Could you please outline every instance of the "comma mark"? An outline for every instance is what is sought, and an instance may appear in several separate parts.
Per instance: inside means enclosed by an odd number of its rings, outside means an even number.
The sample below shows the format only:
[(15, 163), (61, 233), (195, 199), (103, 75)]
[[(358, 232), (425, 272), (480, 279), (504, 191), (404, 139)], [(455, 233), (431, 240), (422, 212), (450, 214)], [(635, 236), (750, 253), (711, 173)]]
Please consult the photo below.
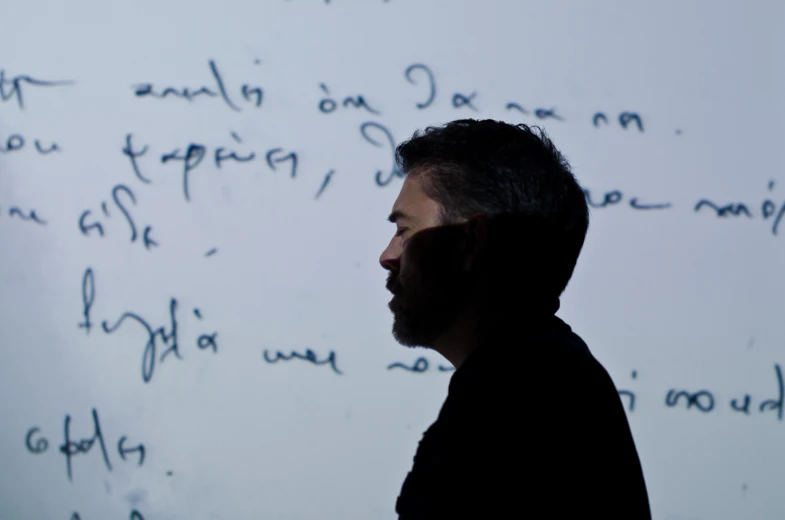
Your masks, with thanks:
[(173, 476), (173, 471), (167, 471), (166, 475), (169, 476)]
[(681, 129), (676, 129), (675, 132), (676, 135), (681, 135), (682, 133)]
[(326, 175), (321, 186), (316, 195), (315, 198), (318, 199), (324, 191), (327, 186), (336, 170), (332, 169), (326, 174)]
[(213, 248), (206, 252), (204, 256), (207, 257), (214, 255), (217, 251), (217, 248)]

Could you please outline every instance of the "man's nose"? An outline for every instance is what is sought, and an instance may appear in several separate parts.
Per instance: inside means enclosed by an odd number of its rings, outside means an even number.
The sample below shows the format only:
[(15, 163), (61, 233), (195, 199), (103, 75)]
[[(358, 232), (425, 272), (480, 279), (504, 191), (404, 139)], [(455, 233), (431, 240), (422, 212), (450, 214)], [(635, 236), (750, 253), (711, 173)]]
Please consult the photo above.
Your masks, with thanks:
[(385, 269), (392, 272), (397, 272), (399, 269), (401, 249), (399, 237), (393, 237), (387, 247), (382, 253), (379, 260), (381, 266)]

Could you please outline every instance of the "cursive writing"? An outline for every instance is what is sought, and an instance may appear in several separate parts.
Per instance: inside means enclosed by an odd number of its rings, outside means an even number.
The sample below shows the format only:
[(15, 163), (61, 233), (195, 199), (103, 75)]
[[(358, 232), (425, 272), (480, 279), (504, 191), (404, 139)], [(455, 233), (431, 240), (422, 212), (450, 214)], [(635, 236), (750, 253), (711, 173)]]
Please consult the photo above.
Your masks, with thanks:
[[(785, 382), (781, 366), (775, 363), (774, 368), (776, 383), (776, 397), (761, 400), (757, 405), (753, 407), (754, 399), (748, 392), (742, 398), (736, 397), (728, 398), (728, 406), (731, 411), (750, 416), (751, 411), (756, 409), (760, 413), (772, 411), (776, 412), (776, 417), (778, 421), (782, 422), (785, 405)], [(681, 388), (670, 388), (665, 392), (664, 403), (666, 407), (698, 411), (705, 414), (716, 411), (720, 399), (715, 392), (705, 388), (696, 390)], [(629, 412), (634, 412), (636, 408), (636, 393), (629, 389), (618, 389), (618, 395), (626, 399), (628, 404), (625, 408)], [(637, 371), (632, 371), (632, 379), (637, 378)]]
[(331, 350), (325, 359), (319, 360), (315, 352), (310, 349), (306, 349), (304, 353), (293, 351), (289, 354), (285, 354), (278, 350), (273, 357), (267, 349), (263, 350), (263, 359), (268, 363), (272, 364), (277, 363), (280, 361), (288, 361), (296, 359), (307, 361), (315, 365), (329, 365), (335, 373), (341, 375), (344, 373), (338, 369), (336, 365), (336, 355), (335, 351)]
[[(73, 439), (71, 428), (71, 415), (65, 414), (63, 429), (64, 433), (64, 441), (59, 447), (59, 452), (65, 456), (66, 462), (66, 473), (69, 481), (73, 481), (72, 459), (79, 455), (87, 455), (97, 443), (99, 447), (103, 461), (108, 471), (113, 471), (104, 435), (101, 427), (97, 409), (93, 408), (91, 412), (92, 416), (93, 428), (92, 436), (79, 439)], [(29, 428), (25, 436), (25, 447), (31, 454), (40, 455), (46, 453), (49, 446), (48, 440), (42, 435), (40, 427), (34, 426)], [(117, 451), (123, 461), (126, 461), (129, 455), (136, 455), (137, 466), (143, 465), (145, 456), (145, 447), (142, 443), (132, 446), (126, 446), (128, 436), (122, 435), (117, 442)]]
[[(25, 222), (32, 222), (41, 226), (45, 226), (48, 222), (40, 217), (39, 217), (35, 209), (24, 210), (17, 206), (10, 206), (9, 209), (5, 212), (9, 217), (18, 219)], [(0, 215), (5, 211), (0, 206)]]
[[(129, 229), (130, 235), (130, 242), (134, 244), (141, 235), (141, 244), (148, 250), (158, 246), (158, 242), (152, 237), (152, 226), (149, 225), (145, 226), (141, 233), (138, 233), (136, 224), (130, 212), (129, 203), (136, 207), (137, 201), (136, 196), (131, 188), (123, 184), (119, 184), (113, 187), (111, 194), (111, 199), (125, 221)], [(105, 234), (102, 220), (93, 216), (93, 210), (86, 209), (82, 211), (78, 219), (78, 227), (82, 235), (89, 237), (94, 231), (99, 237), (103, 238)], [(100, 205), (101, 211), (104, 217), (108, 218), (112, 216), (106, 201), (102, 201)]]
[(10, 100), (15, 99), (20, 110), (24, 110), (25, 107), (24, 103), (23, 88), (25, 85), (35, 87), (51, 87), (66, 86), (74, 84), (74, 81), (64, 80), (40, 80), (24, 74), (11, 77), (6, 77), (5, 69), (0, 69), (0, 102), (6, 102)]
[[(147, 334), (147, 340), (143, 348), (141, 367), (142, 381), (149, 384), (154, 374), (156, 365), (165, 361), (169, 355), (173, 354), (176, 359), (182, 360), (183, 356), (180, 350), (177, 313), (178, 309), (178, 300), (172, 296), (169, 300), (168, 311), (168, 324), (155, 327), (146, 319), (136, 312), (128, 311), (124, 312), (113, 322), (106, 320), (101, 320), (101, 330), (108, 335), (118, 333), (124, 324), (129, 322), (138, 324)], [(78, 328), (83, 329), (88, 336), (92, 328), (91, 314), (96, 296), (95, 272), (91, 267), (87, 267), (82, 278), (82, 315), (84, 320), (78, 324)], [(195, 346), (200, 350), (209, 350), (216, 354), (218, 349), (217, 338), (217, 332), (199, 334), (194, 341)], [(193, 308), (193, 315), (199, 321), (203, 320), (202, 312), (197, 308)], [(164, 346), (166, 348), (159, 352)]]
[[(429, 371), (430, 363), (426, 357), (419, 357), (411, 366), (401, 362), (395, 362), (388, 365), (386, 370), (400, 369), (411, 372), (418, 373), (423, 373)], [(455, 367), (440, 365), (436, 368), (440, 372), (448, 372), (455, 371)]]
[[(210, 86), (204, 85), (193, 89), (187, 87), (177, 88), (169, 86), (157, 90), (153, 83), (141, 83), (133, 86), (134, 96), (141, 98), (149, 97), (158, 99), (177, 98), (192, 102), (199, 97), (214, 98), (221, 98), (226, 105), (234, 111), (242, 111), (230, 95), (215, 60), (208, 60), (208, 67), (210, 71), (212, 82)], [(245, 82), (240, 89), (240, 96), (255, 108), (261, 107), (264, 95), (263, 89), (259, 86), (251, 85)]]
[[(20, 134), (16, 133), (8, 136), (4, 141), (0, 138), (0, 153), (4, 153), (21, 152), (30, 143)], [(60, 152), (61, 150), (59, 146), (56, 142), (49, 142), (43, 145), (40, 139), (35, 139), (33, 142), (33, 146), (36, 153), (46, 156), (54, 152)]]
[[(750, 205), (740, 202), (733, 202), (725, 204), (718, 204), (709, 200), (704, 198), (699, 200), (694, 207), (694, 212), (700, 212), (703, 210), (713, 210), (715, 215), (720, 218), (745, 216), (751, 219), (754, 218), (754, 212), (750, 209)], [(785, 214), (785, 201), (776, 204), (771, 198), (766, 198), (761, 202), (759, 215), (765, 221), (771, 222), (771, 232), (775, 237), (778, 233), (778, 229), (782, 219)], [(772, 192), (775, 186), (775, 180), (770, 180), (768, 184), (768, 191)]]

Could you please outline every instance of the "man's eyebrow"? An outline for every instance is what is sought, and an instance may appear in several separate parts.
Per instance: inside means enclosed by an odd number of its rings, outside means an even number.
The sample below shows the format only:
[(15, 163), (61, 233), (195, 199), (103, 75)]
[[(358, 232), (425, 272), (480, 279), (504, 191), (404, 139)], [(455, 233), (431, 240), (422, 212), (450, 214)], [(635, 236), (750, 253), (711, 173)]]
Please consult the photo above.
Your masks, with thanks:
[(412, 218), (400, 210), (396, 210), (391, 213), (388, 218), (389, 222), (395, 223), (400, 219), (406, 220)]

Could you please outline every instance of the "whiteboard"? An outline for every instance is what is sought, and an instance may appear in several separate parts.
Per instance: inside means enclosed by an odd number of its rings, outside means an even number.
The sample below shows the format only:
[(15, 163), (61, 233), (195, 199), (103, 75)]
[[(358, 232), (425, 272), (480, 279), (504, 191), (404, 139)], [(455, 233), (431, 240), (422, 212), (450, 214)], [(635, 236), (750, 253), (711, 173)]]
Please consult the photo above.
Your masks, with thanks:
[(774, 1), (553, 2), (410, 0), (268, 0), (261, 2), (27, 2), (5, 3), (0, 38), (0, 371), (0, 517), (63, 519), (388, 519), (422, 433), (437, 417), (452, 372), (447, 361), (432, 351), (405, 349), (394, 342), (379, 256), (394, 231), (386, 218), (402, 182), (393, 164), (393, 146), (418, 129), (460, 118), (491, 118), (542, 125), (567, 157), (590, 200), (592, 216), (587, 242), (559, 312), (608, 370), (620, 390), (641, 458), (655, 519), (785, 519), (785, 463), (782, 374), (785, 363), (785, 155), (785, 30), (785, 3)]

